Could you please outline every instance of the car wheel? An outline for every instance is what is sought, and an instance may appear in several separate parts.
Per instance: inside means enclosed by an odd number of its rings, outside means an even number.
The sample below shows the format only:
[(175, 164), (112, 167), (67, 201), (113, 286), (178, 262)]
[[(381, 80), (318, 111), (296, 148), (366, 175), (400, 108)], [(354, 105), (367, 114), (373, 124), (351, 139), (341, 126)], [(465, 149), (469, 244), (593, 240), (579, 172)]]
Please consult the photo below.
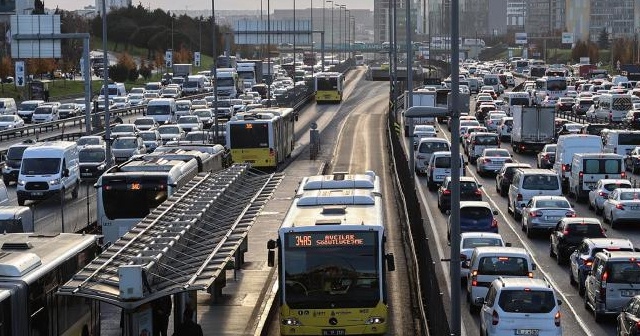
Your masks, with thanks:
[(526, 229), (524, 220), (521, 220), (521, 231), (526, 232)]
[(588, 209), (590, 210), (594, 210), (594, 207), (591, 201), (589, 199), (588, 204)]
[(602, 214), (603, 212), (603, 210), (596, 206), (594, 206), (595, 214), (598, 215)]
[(598, 313), (594, 308), (594, 319), (596, 323), (601, 323), (603, 322), (605, 317), (604, 314), (600, 313)]
[(506, 188), (501, 188), (500, 192), (500, 196), (505, 197), (507, 196), (507, 190), (504, 189)]
[(578, 281), (577, 283), (578, 289), (578, 293), (580, 296), (584, 296), (585, 294), (585, 287), (584, 280), (582, 281)]
[(590, 309), (588, 298), (588, 296), (585, 291), (583, 303), (584, 307), (585, 310), (589, 311)]
[(533, 238), (533, 236), (534, 230), (532, 229), (528, 226), (525, 227), (526, 231), (526, 234), (527, 238)]
[(613, 214), (611, 213), (609, 221), (611, 228), (614, 229), (617, 227), (617, 221), (613, 218)]
[(79, 188), (80, 184), (78, 181), (75, 185), (74, 189), (72, 190), (71, 195), (73, 199), (77, 199), (79, 194)]
[(573, 275), (573, 271), (571, 270), (569, 270), (570, 274), (569, 272), (569, 281), (572, 286), (575, 286), (577, 283)]
[(513, 211), (513, 215), (515, 220), (521, 220), (522, 216), (520, 212), (519, 214), (516, 210), (515, 204), (514, 203)]
[(554, 258), (556, 255), (553, 249), (553, 245), (551, 243), (550, 245), (549, 252), (549, 256), (552, 258)]
[(19, 206), (24, 206), (25, 202), (25, 200), (23, 198), (19, 197), (17, 197), (17, 202)]
[(4, 178), (3, 176), (3, 184), (4, 182), (5, 186), (9, 186), (10, 182), (11, 181), (7, 178)]
[(556, 261), (557, 265), (562, 265), (564, 262), (564, 256), (562, 252), (560, 251), (558, 251), (556, 255)]

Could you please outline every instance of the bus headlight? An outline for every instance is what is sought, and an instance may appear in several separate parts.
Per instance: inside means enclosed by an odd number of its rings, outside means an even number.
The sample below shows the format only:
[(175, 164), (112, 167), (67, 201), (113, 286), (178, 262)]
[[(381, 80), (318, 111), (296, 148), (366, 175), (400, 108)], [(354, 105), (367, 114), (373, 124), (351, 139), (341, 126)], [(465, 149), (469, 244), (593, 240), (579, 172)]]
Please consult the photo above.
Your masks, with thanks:
[(381, 324), (385, 322), (385, 319), (382, 317), (371, 317), (365, 321), (365, 324)]
[(299, 320), (293, 317), (289, 317), (291, 318), (286, 318), (282, 319), (281, 323), (286, 326), (300, 326), (301, 324)]
[(48, 182), (50, 186), (51, 185), (56, 185), (60, 183), (60, 179), (59, 178), (55, 178), (57, 179), (51, 180)]

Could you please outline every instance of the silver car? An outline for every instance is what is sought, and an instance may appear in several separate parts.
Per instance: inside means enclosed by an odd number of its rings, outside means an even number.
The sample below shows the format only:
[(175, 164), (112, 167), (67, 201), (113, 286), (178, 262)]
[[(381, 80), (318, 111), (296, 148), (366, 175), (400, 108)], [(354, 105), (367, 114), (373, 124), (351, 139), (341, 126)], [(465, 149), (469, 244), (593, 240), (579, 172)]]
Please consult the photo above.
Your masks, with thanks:
[(637, 222), (640, 217), (640, 188), (619, 188), (614, 190), (604, 202), (603, 207), (603, 221), (610, 223), (612, 229), (622, 222)]
[(133, 156), (146, 153), (146, 147), (143, 142), (142, 138), (135, 136), (122, 136), (124, 137), (119, 137), (114, 140), (111, 147), (116, 163), (121, 163), (126, 161)]
[(150, 130), (140, 132), (140, 137), (141, 137), (146, 148), (146, 152), (149, 153), (153, 152), (156, 148), (162, 145), (162, 139), (158, 131), (154, 129)]
[(522, 217), (521, 222), (522, 230), (526, 232), (527, 237), (532, 237), (534, 230), (550, 230), (554, 228), (560, 219), (567, 217), (575, 217), (576, 213), (567, 199), (563, 196), (533, 196), (529, 202), (525, 206), (522, 210)]
[(476, 172), (481, 176), (487, 173), (496, 173), (501, 170), (505, 163), (509, 163), (513, 162), (511, 155), (507, 149), (495, 148), (485, 148), (482, 152), (481, 156), (477, 158), (476, 163)]
[(590, 191), (588, 197), (588, 201), (589, 209), (595, 210), (596, 214), (601, 214), (603, 209), (604, 202), (612, 191), (618, 188), (632, 188), (630, 181), (625, 179), (602, 179), (597, 182), (595, 187)]
[[(499, 246), (508, 247), (512, 244), (504, 242), (502, 237), (499, 233), (483, 232), (465, 232), (460, 234), (460, 252), (461, 266), (465, 261), (470, 260), (473, 252), (476, 247), (489, 246)], [(466, 279), (470, 270), (467, 268), (461, 267), (461, 278)]]

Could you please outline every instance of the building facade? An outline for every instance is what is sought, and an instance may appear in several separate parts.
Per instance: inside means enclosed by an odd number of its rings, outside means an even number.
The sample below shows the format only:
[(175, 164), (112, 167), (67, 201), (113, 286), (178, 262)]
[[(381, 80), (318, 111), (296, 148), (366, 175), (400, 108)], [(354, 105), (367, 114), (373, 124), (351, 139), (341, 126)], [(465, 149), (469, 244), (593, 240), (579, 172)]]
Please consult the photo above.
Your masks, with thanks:
[(526, 11), (527, 5), (525, 0), (507, 0), (507, 11), (506, 15), (507, 21), (507, 29), (511, 31), (519, 32), (523, 32), (525, 29), (525, 20), (527, 13)]

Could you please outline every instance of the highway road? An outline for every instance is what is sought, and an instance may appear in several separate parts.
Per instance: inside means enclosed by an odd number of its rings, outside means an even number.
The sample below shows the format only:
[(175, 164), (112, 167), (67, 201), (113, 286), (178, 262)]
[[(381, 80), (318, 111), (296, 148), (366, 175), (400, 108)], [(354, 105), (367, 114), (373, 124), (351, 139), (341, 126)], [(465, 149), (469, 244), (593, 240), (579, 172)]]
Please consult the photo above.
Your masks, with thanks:
[[(390, 170), (388, 152), (387, 130), (388, 83), (365, 81), (363, 67), (348, 73), (345, 99), (341, 105), (317, 105), (313, 102), (301, 113), (299, 121), (303, 126), (315, 117), (322, 133), (322, 151), (321, 158), (329, 163), (330, 171), (362, 172), (366, 170), (373, 170), (380, 176), (386, 213), (387, 237), (387, 249), (395, 255), (396, 270), (388, 274), (388, 286), (390, 313), (390, 335), (422, 335), (415, 323), (415, 317), (411, 314), (414, 310), (412, 303), (412, 289), (417, 287), (408, 280), (411, 266), (406, 264), (405, 255), (408, 253), (405, 232), (399, 219), (395, 203), (394, 188), (392, 182), (393, 174)], [(277, 320), (278, 313), (270, 324), (268, 335), (280, 335)], [(303, 139), (297, 143), (305, 143)]]
[[(507, 213), (507, 200), (495, 192), (495, 175), (480, 177), (475, 170), (475, 165), (469, 164), (467, 168), (467, 176), (473, 176), (483, 186), (484, 200), (489, 202), (493, 208), (499, 212), (498, 220), (500, 233), (507, 242), (511, 242), (513, 246), (526, 248), (532, 255), (538, 267), (533, 276), (547, 278), (555, 289), (563, 303), (561, 307), (562, 315), (563, 335), (615, 335), (615, 318), (611, 318), (600, 324), (595, 322), (592, 311), (587, 311), (583, 304), (583, 297), (579, 296), (576, 288), (569, 284), (569, 265), (558, 266), (554, 258), (549, 257), (549, 235), (541, 233), (532, 239), (528, 238), (521, 230), (520, 222), (514, 220), (512, 216)], [(419, 195), (423, 208), (423, 212), (428, 219), (425, 224), (430, 235), (430, 241), (436, 242), (430, 247), (435, 259), (439, 258), (449, 258), (449, 247), (446, 240), (447, 220), (447, 215), (441, 213), (437, 207), (437, 193), (428, 191), (425, 177), (416, 175), (416, 181), (420, 184)], [(478, 333), (480, 320), (478, 314), (470, 315), (466, 301), (466, 289), (461, 286), (463, 334), (473, 335)], [(640, 234), (637, 227), (629, 226), (622, 228), (611, 229), (609, 225), (605, 224), (608, 237), (629, 238), (636, 246), (640, 246)], [(507, 141), (500, 146), (509, 150), (513, 155), (514, 161), (531, 164), (532, 168), (536, 166), (535, 154), (517, 154), (512, 152), (510, 145)], [(577, 203), (574, 199), (569, 198), (570, 203), (574, 204), (577, 216), (592, 217), (599, 217), (583, 203)], [(441, 283), (450, 286), (448, 263), (442, 262), (437, 266), (443, 271), (437, 273)], [(450, 140), (451, 136), (445, 125), (440, 125), (440, 136)], [(447, 288), (441, 288), (448, 296), (450, 292)], [(638, 175), (630, 175), (631, 179), (638, 179)], [(449, 305), (450, 299), (448, 297), (445, 305)], [(410, 143), (405, 140), (405, 148)]]

